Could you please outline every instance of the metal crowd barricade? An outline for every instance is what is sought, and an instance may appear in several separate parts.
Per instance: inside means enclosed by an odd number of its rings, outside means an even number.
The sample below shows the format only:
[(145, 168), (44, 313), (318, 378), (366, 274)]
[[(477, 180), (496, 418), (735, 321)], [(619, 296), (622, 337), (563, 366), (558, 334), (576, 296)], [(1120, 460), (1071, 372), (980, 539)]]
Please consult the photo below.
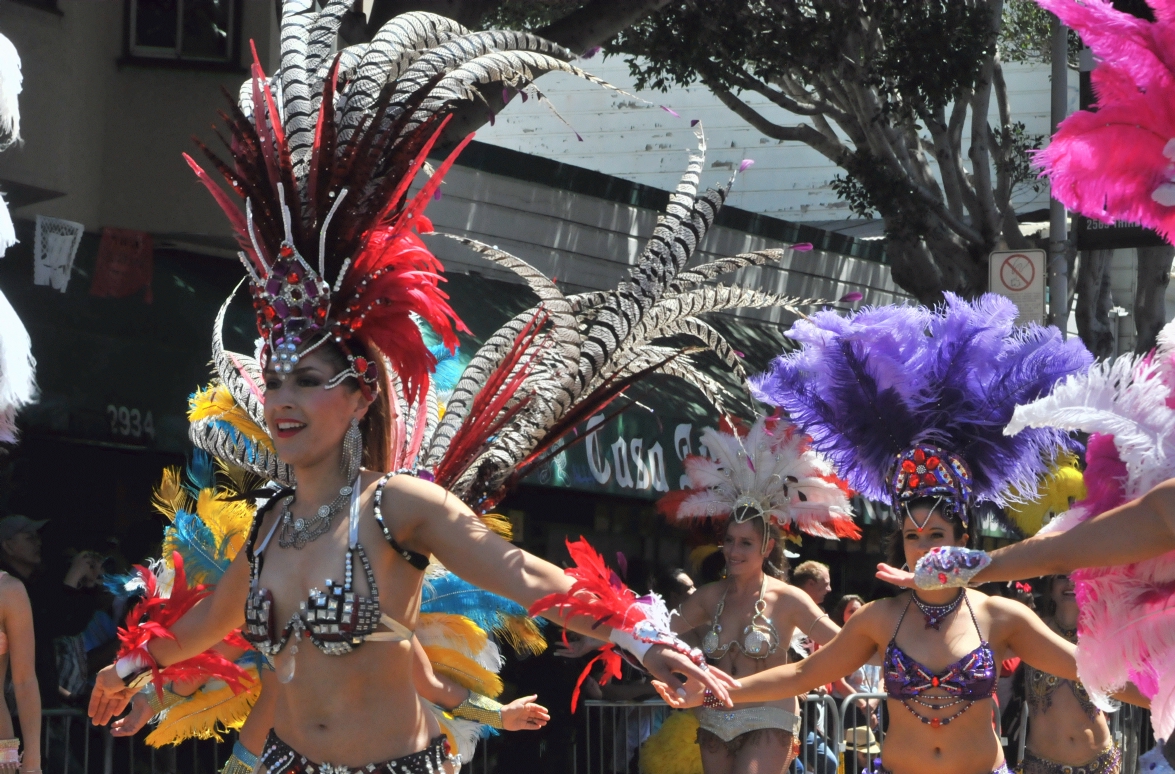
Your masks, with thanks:
[(73, 708), (55, 708), (42, 711), (42, 768), (45, 774), (88, 774), (98, 771), (107, 774), (216, 774), (227, 758), (236, 734), (228, 734), (227, 741), (218, 743), (214, 740), (190, 740), (177, 746), (157, 749), (145, 745), (144, 740), (150, 729), (144, 729), (134, 737), (115, 738), (108, 729), (91, 726), (85, 710)]
[[(843, 774), (859, 774), (873, 769), (872, 765), (873, 759), (880, 757), (880, 751), (884, 743), (885, 730), (888, 726), (886, 693), (854, 693), (845, 698), (840, 706), (839, 715), (840, 735), (837, 740), (837, 748), (843, 759)], [(861, 761), (855, 750), (849, 750), (846, 741), (847, 730), (867, 726), (877, 746), (876, 752), (865, 752), (867, 760)]]
[[(639, 770), (640, 745), (651, 735), (656, 732), (672, 710), (659, 699), (646, 701), (612, 701), (584, 700), (584, 752), (582, 758), (586, 774), (636, 774)], [(810, 694), (804, 698), (801, 714), (801, 731), (798, 737), (801, 746), (799, 759), (806, 774), (837, 774), (839, 759), (839, 742), (843, 738), (840, 713), (833, 698), (826, 695)]]

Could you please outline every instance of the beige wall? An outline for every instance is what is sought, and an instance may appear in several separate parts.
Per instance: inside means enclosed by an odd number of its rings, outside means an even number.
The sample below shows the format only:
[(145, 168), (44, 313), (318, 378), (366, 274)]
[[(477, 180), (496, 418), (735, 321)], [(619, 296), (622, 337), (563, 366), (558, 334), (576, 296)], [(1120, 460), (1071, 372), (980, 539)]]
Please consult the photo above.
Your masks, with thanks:
[[(89, 231), (108, 226), (142, 229), (156, 233), (226, 234), (225, 222), (208, 195), (199, 185), (179, 154), (194, 148), (189, 138), (195, 133), (210, 142), (217, 109), (222, 108), (221, 84), (235, 94), (247, 71), (227, 73), (117, 64), (123, 52), (124, 0), (59, 0), (60, 16), (6, 0), (0, 0), (0, 31), (11, 39), (23, 60), (24, 88), (20, 98), (24, 144), (0, 155), (0, 178), (66, 193), (63, 197), (13, 212), (17, 218), (45, 214), (83, 222)], [(242, 62), (248, 62), (248, 38), (255, 38), (263, 61), (269, 56), (273, 7), (271, 0), (244, 0)]]

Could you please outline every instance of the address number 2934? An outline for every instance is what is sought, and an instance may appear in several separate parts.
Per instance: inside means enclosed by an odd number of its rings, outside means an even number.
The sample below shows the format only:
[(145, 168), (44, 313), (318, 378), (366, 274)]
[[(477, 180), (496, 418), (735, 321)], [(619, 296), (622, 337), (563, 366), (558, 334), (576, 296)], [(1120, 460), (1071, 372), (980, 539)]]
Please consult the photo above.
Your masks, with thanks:
[(151, 411), (142, 412), (139, 408), (131, 408), (110, 404), (106, 410), (112, 435), (127, 438), (141, 439), (145, 437), (154, 440), (155, 434), (154, 419)]

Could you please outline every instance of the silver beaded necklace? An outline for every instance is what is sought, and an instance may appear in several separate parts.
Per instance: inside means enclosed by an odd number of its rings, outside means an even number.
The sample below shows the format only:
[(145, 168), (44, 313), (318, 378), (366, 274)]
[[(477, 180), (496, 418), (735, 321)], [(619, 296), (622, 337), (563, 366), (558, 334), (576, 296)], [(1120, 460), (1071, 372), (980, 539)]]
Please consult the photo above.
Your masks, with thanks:
[(296, 492), (283, 499), (278, 537), (279, 547), (301, 549), (307, 544), (330, 531), (334, 516), (348, 500), (353, 490), (352, 485), (348, 484), (341, 488), (338, 495), (331, 503), (320, 506), (315, 515), (309, 519), (294, 518), (290, 512), (290, 507), (296, 498)]

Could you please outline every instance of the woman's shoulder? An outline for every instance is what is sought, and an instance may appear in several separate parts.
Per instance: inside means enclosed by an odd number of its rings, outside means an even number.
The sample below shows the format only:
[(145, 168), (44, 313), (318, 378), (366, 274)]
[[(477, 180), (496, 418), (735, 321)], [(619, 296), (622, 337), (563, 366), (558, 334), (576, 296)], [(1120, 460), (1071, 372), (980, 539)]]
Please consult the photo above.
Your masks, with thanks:
[(23, 601), (27, 602), (28, 598), (27, 590), (24, 584), (21, 580), (6, 572), (0, 571), (0, 604), (9, 604), (14, 602)]

